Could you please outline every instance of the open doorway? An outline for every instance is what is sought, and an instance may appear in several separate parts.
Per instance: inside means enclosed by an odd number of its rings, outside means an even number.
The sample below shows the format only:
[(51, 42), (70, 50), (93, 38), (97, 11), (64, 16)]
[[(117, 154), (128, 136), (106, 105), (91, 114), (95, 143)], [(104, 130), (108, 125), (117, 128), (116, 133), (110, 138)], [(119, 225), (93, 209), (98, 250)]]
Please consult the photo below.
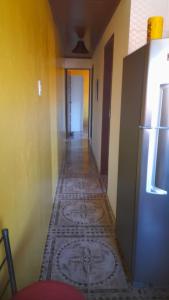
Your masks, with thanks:
[(103, 99), (102, 120), (102, 132), (101, 153), (101, 174), (105, 176), (105, 181), (107, 181), (108, 173), (108, 169), (109, 149), (110, 125), (111, 109), (111, 104), (112, 84), (113, 63), (114, 39), (114, 34), (109, 40), (105, 46), (104, 51), (104, 80), (103, 95)]
[(89, 98), (90, 92), (89, 94), (90, 84), (90, 72), (89, 70), (67, 69), (66, 72), (66, 127), (67, 137), (74, 136), (78, 134), (82, 134), (88, 137), (89, 125)]

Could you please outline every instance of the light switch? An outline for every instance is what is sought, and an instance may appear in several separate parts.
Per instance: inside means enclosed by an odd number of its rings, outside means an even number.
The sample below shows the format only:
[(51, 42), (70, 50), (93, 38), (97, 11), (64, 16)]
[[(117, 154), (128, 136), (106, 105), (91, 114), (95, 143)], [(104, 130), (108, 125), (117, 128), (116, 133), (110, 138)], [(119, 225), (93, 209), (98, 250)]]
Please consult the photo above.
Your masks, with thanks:
[(38, 80), (38, 96), (42, 96), (42, 81), (40, 80)]

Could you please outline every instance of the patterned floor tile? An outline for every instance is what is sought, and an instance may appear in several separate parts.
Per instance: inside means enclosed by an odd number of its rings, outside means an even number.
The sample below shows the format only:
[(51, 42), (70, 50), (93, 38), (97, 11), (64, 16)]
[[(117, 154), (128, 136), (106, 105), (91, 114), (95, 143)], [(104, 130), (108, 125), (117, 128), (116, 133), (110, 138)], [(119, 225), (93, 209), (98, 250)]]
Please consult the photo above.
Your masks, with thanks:
[(66, 142), (66, 156), (57, 188), (44, 254), (40, 278), (42, 280), (59, 280), (73, 285), (86, 294), (86, 300), (140, 300), (169, 300), (169, 289), (157, 289), (151, 288), (139, 289), (133, 288), (127, 280), (120, 261), (116, 241), (114, 219), (109, 202), (106, 195), (107, 185), (107, 178), (104, 176), (99, 176), (93, 156), (90, 150), (87, 138), (83, 139), (81, 134), (77, 134)]
[(63, 178), (62, 181), (60, 188), (59, 193), (85, 193), (83, 194), (92, 193), (101, 193), (104, 191), (100, 181), (98, 178), (92, 177), (90, 178), (86, 177), (82, 178), (78, 177), (80, 178)]
[(51, 234), (55, 235), (56, 239), (58, 237), (66, 237), (64, 238), (71, 237), (81, 237), (83, 238), (88, 237), (92, 238), (101, 237), (111, 237), (115, 236), (114, 228), (111, 226), (92, 226), (94, 227), (88, 226), (77, 226), (79, 227), (71, 226), (63, 226), (52, 229), (51, 230)]
[(127, 287), (125, 277), (118, 258), (110, 243), (106, 240), (95, 238), (73, 238), (75, 239), (69, 238), (58, 238), (53, 245), (51, 249), (48, 271), (47, 278), (54, 280), (59, 280), (70, 283), (83, 288), (90, 287), (100, 288), (104, 286), (108, 288), (117, 287), (117, 286), (123, 288)]
[(76, 165), (68, 165), (64, 168), (63, 172), (63, 176), (66, 177), (77, 177), (81, 176), (80, 177), (84, 176), (86, 177), (97, 176), (97, 170), (94, 166), (93, 168), (86, 166), (82, 165), (78, 165), (76, 168)]
[(57, 202), (57, 200), (62, 200), (60, 201), (65, 200), (75, 200), (73, 201), (82, 200), (90, 200), (90, 201), (94, 200), (105, 201), (105, 199), (107, 199), (106, 195), (103, 193), (97, 193), (83, 194), (79, 193), (81, 194), (74, 193), (60, 194), (58, 193), (55, 198)]
[(92, 289), (88, 290), (87, 296), (86, 299), (89, 300), (169, 300), (169, 296), (168, 292), (166, 295), (166, 290), (158, 289), (139, 289), (129, 288), (127, 289), (112, 289), (98, 290)]
[(96, 199), (92, 201), (88, 200), (67, 200), (69, 201), (64, 200), (60, 201), (58, 209), (58, 213), (56, 216), (55, 225), (61, 226), (78, 225), (103, 226), (112, 224), (112, 221), (108, 212), (106, 204), (106, 201), (101, 201), (98, 199)]

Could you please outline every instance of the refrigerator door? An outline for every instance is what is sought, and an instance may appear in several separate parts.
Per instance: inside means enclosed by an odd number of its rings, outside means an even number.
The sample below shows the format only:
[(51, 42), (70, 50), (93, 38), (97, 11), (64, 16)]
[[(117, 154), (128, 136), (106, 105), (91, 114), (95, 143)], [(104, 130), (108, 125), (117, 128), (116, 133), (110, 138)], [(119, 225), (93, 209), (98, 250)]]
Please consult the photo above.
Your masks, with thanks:
[(169, 83), (169, 39), (164, 39), (160, 40), (156, 40), (152, 41), (147, 45), (148, 49), (147, 54), (147, 67), (145, 71), (144, 81), (143, 94), (143, 102), (141, 116), (140, 127), (145, 128), (157, 128), (159, 121), (159, 114), (161, 99), (161, 87), (164, 85)]
[(134, 230), (136, 218), (135, 217), (135, 207), (137, 203), (136, 191), (137, 166), (139, 143), (139, 132), (138, 127), (140, 123), (140, 118), (142, 103), (142, 98), (144, 75), (146, 66), (145, 59), (147, 56), (147, 46), (145, 46), (124, 58), (123, 69), (123, 77), (122, 98), (121, 113), (120, 132), (119, 155), (118, 180), (117, 195), (116, 225), (116, 234), (119, 247), (123, 257), (123, 262), (131, 278), (132, 275), (133, 261)]
[[(167, 158), (169, 151), (169, 130), (149, 129), (140, 129), (140, 141), (138, 165), (137, 188), (137, 194), (136, 213), (135, 217), (136, 221), (135, 234), (134, 261), (133, 274), (133, 282), (137, 284), (141, 284), (159, 286), (169, 286), (169, 209), (169, 163)], [(155, 187), (153, 191), (147, 191), (147, 176), (149, 176), (148, 169), (149, 151), (152, 135), (154, 136), (158, 135), (158, 144), (156, 156), (156, 164), (155, 173), (153, 178), (154, 182), (153, 183)]]
[(147, 73), (145, 77), (143, 97), (143, 103), (141, 117), (140, 136), (140, 142), (138, 163), (137, 188), (136, 220), (135, 235), (135, 243), (133, 277), (134, 282), (138, 283), (149, 284), (157, 286), (169, 286), (169, 39), (163, 40), (152, 41), (149, 46), (149, 52), (147, 58)]
[(158, 113), (156, 116), (156, 126), (150, 130), (149, 137), (148, 159), (147, 178), (146, 187), (146, 191), (149, 193), (163, 195), (168, 194), (164, 184), (160, 185), (161, 181), (164, 182), (165, 179), (164, 172), (169, 172), (169, 170), (167, 171), (168, 164), (169, 158), (168, 160), (169, 142), (169, 103), (169, 84), (160, 85), (160, 95), (158, 101)]
[(169, 158), (169, 119), (169, 39), (154, 41), (126, 57), (124, 61), (122, 102), (120, 136), (119, 167), (118, 179), (117, 200), (116, 228), (117, 238), (125, 264), (133, 282), (140, 284), (169, 285)]

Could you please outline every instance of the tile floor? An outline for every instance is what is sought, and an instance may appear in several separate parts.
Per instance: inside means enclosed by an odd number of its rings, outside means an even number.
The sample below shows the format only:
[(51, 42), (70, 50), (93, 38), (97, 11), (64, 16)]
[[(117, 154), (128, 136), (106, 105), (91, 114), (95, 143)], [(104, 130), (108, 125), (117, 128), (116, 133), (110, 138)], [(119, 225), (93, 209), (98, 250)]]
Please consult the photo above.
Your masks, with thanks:
[(40, 278), (42, 280), (50, 279), (63, 281), (71, 284), (80, 289), (88, 300), (96, 300), (149, 299), (169, 300), (169, 290), (161, 289), (133, 289), (127, 280), (118, 253), (116, 243), (113, 218), (106, 194), (106, 179), (99, 176), (86, 136), (76, 135), (67, 142), (66, 155), (65, 161), (58, 185), (46, 244)]

